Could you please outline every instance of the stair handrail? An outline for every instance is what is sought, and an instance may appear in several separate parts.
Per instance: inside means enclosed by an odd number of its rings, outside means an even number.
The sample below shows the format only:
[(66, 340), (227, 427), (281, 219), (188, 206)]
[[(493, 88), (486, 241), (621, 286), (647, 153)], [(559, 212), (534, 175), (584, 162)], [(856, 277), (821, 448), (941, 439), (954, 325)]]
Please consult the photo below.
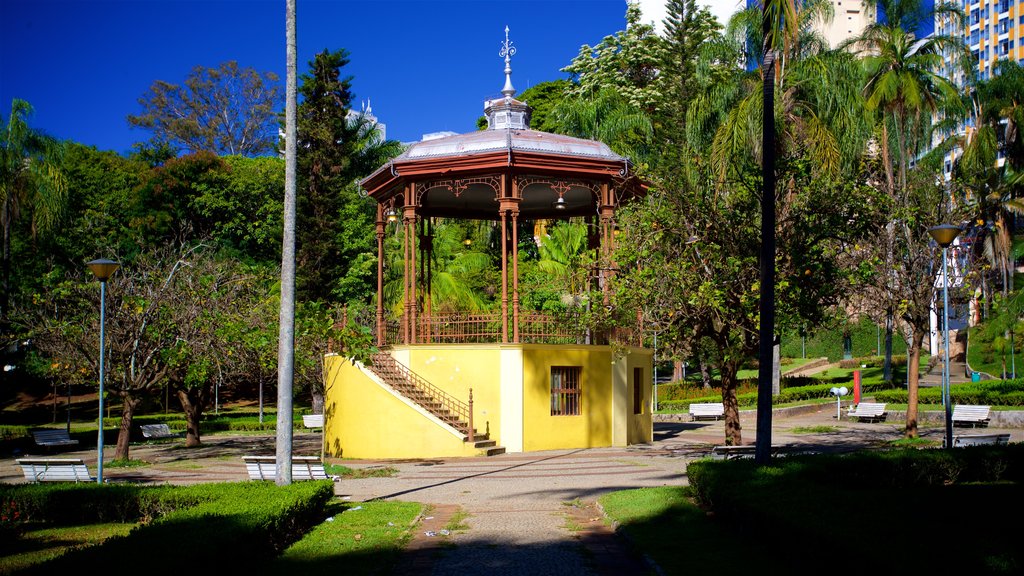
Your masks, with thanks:
[(373, 356), (374, 363), (380, 360), (391, 363), (403, 377), (405, 381), (427, 395), (433, 400), (439, 403), (451, 413), (455, 414), (460, 420), (468, 423), (468, 441), (473, 443), (474, 437), (472, 401), (472, 389), (469, 390), (469, 403), (465, 403), (434, 385), (398, 361), (388, 353), (380, 353)]

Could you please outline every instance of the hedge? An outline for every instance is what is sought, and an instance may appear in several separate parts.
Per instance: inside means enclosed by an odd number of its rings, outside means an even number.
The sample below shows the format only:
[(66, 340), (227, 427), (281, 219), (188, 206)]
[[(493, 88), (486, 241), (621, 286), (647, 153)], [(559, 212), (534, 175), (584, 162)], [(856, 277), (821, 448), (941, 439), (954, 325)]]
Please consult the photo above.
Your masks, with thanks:
[(1024, 551), (1014, 530), (957, 530), (954, 545), (935, 552), (935, 531), (916, 529), (921, 526), (944, 527), (969, 526), (976, 521), (978, 510), (996, 511), (1007, 518), (1019, 518), (1024, 512), (1024, 500), (1019, 499), (1024, 473), (1024, 443), (1003, 446), (982, 446), (953, 449), (911, 449), (884, 451), (863, 451), (842, 455), (824, 454), (778, 458), (763, 467), (750, 460), (701, 460), (690, 463), (685, 472), (698, 503), (734, 534), (738, 549), (750, 538), (771, 550), (799, 550), (791, 554), (781, 553), (770, 557), (772, 572), (791, 574), (863, 574), (863, 562), (844, 562), (843, 550), (856, 548), (868, 535), (885, 533), (899, 541), (883, 548), (879, 571), (894, 574), (910, 573), (1019, 574), (1024, 562)]
[[(955, 404), (968, 404), (998, 406), (1024, 406), (1024, 379), (963, 383), (950, 385), (950, 401)], [(902, 388), (875, 393), (874, 397), (876, 401), (897, 404), (907, 404), (907, 391)], [(942, 402), (942, 391), (940, 387), (921, 387), (919, 391), (919, 403), (937, 404)]]
[(103, 572), (109, 574), (181, 575), (197, 571), (228, 573), (255, 572), (323, 519), (325, 506), (334, 497), (333, 482), (313, 480), (280, 487), (268, 482), (242, 482), (203, 484), (187, 486), (96, 485), (0, 485), (0, 507), (19, 509), (21, 521), (59, 525), (105, 522), (139, 522), (138, 526), (125, 536), (111, 538), (97, 546), (72, 550), (60, 557), (36, 566), (25, 574), (79, 573), (83, 567), (103, 567)]
[[(773, 404), (783, 404), (808, 400), (832, 398), (831, 390), (837, 382), (830, 381), (824, 384), (816, 384), (784, 387), (778, 396), (773, 397)], [(687, 410), (692, 403), (722, 402), (720, 391), (717, 395), (691, 399), (682, 401), (659, 401), (659, 408), (670, 410)], [(862, 393), (874, 393), (877, 399), (878, 391), (892, 389), (896, 384), (888, 383), (862, 383)], [(737, 394), (737, 402), (740, 407), (753, 406), (757, 405), (757, 393)], [(847, 383), (849, 379), (843, 378), (841, 383)], [(807, 380), (820, 381), (812, 378)]]

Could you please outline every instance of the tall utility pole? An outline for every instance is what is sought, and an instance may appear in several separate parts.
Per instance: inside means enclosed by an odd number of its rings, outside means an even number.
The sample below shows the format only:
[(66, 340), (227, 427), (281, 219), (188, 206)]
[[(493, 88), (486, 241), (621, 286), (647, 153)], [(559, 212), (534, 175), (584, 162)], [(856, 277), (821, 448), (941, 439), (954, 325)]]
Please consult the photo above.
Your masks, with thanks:
[(758, 387), (755, 462), (761, 465), (768, 464), (771, 456), (772, 384), (774, 369), (775, 285), (775, 257), (776, 253), (775, 230), (775, 190), (776, 186), (775, 163), (775, 146), (776, 138), (774, 120), (775, 44), (772, 40), (772, 25), (769, 7), (774, 0), (762, 0), (762, 27), (764, 47), (763, 69), (762, 158), (762, 174), (763, 184), (761, 204), (760, 298), (759, 353)]
[(276, 485), (288, 485), (292, 484), (292, 441), (294, 354), (295, 294), (295, 244), (296, 210), (296, 127), (297, 116), (296, 89), (297, 54), (296, 41), (296, 0), (286, 0), (286, 68), (287, 72), (286, 89), (286, 167), (282, 255), (278, 366), (278, 389), (276, 433)]

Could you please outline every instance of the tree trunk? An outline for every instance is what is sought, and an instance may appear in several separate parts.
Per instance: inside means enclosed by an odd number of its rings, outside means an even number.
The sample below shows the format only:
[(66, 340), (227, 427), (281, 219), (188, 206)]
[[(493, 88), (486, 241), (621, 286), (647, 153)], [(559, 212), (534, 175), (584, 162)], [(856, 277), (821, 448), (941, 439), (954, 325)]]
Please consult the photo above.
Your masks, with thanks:
[(6, 328), (7, 323), (9, 302), (11, 257), (10, 259), (11, 226), (10, 221), (12, 217), (10, 206), (11, 200), (9, 196), (3, 203), (0, 215), (0, 225), (3, 229), (2, 248), (2, 289), (3, 293), (0, 300), (0, 327)]
[(712, 386), (710, 371), (707, 363), (703, 357), (698, 358), (698, 359), (702, 380), (702, 387), (706, 390), (710, 390)]
[(202, 414), (202, 398), (193, 398), (189, 391), (179, 390), (176, 393), (182, 406), (186, 421), (186, 436), (185, 447), (196, 447), (201, 445), (200, 430), (199, 425)]
[(883, 366), (883, 381), (889, 382), (893, 381), (892, 363), (893, 327), (893, 310), (889, 308), (886, 314), (885, 339), (885, 348)]
[(781, 343), (780, 338), (776, 335), (773, 347), (773, 361), (772, 384), (772, 396), (779, 396), (781, 392), (781, 357), (780, 353)]
[(134, 412), (141, 403), (141, 399), (138, 399), (130, 395), (121, 394), (122, 406), (122, 412), (115, 452), (113, 458), (115, 460), (129, 460), (130, 438), (130, 434), (133, 421)]
[(736, 376), (739, 368), (739, 364), (732, 360), (723, 362), (720, 368), (725, 425), (725, 445), (738, 445), (742, 444), (741, 426), (736, 392), (737, 382)]
[(908, 349), (907, 406), (905, 432), (906, 438), (918, 438), (918, 411), (919, 373), (918, 369), (922, 344), (924, 336), (922, 331), (915, 329)]

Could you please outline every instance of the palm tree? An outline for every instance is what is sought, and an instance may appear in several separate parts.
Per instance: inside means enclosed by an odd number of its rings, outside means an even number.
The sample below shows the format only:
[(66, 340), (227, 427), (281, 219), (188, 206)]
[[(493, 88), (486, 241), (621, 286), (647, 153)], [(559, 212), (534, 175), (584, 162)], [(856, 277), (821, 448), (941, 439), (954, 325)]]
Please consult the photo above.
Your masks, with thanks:
[[(868, 25), (861, 34), (849, 41), (848, 45), (856, 47), (863, 56), (865, 80), (863, 89), (867, 110), (875, 114), (881, 163), (884, 174), (884, 189), (904, 210), (917, 202), (916, 193), (908, 183), (909, 166), (930, 139), (930, 128), (939, 112), (955, 117), (961, 112), (958, 92), (951, 82), (939, 73), (947, 56), (953, 56), (955, 63), (966, 62), (963, 41), (949, 35), (934, 34), (919, 40), (913, 32), (921, 21), (942, 17), (960, 20), (963, 12), (949, 4), (937, 4), (931, 9), (924, 8), (920, 0), (881, 0), (879, 4), (887, 19)], [(905, 306), (903, 316), (911, 332), (908, 344), (908, 404), (905, 433), (909, 437), (917, 437), (917, 421), (918, 370), (914, 369), (920, 353), (922, 320), (927, 318), (927, 311)], [(884, 237), (886, 270), (914, 261), (917, 256), (909, 252), (921, 249), (912, 238), (918, 233), (906, 218), (895, 218), (887, 225)], [(905, 295), (896, 293), (896, 282), (890, 274), (886, 279), (886, 348), (884, 374), (887, 379), (891, 373), (891, 342), (896, 308)]]
[[(1024, 93), (1024, 68), (1012, 61), (999, 61), (991, 79), (978, 82), (970, 94), (971, 115), (974, 121), (957, 143), (963, 151), (954, 168), (954, 173), (972, 189), (976, 215), (982, 224), (982, 254), (1001, 281), (1002, 294), (1005, 301), (1013, 290), (1014, 281), (1013, 216), (1024, 213), (1024, 203), (1016, 197), (1014, 165), (1023, 161), (1016, 152), (1020, 145), (1017, 127), (1024, 118), (1020, 100)], [(1015, 359), (1012, 352), (1013, 332), (1011, 323), (1004, 336), (1011, 344), (1011, 365), (1008, 373), (1003, 357), (1003, 373), (1015, 378)], [(997, 163), (999, 151), (1003, 153), (1005, 160), (1001, 167)], [(1002, 142), (997, 135), (999, 130), (1004, 130)]]
[(647, 159), (650, 151), (646, 145), (651, 139), (653, 130), (650, 119), (644, 112), (631, 106), (619, 93), (611, 89), (602, 89), (594, 98), (583, 95), (565, 99), (556, 106), (553, 112), (559, 127), (559, 132), (577, 137), (601, 141), (618, 153), (630, 158), (636, 163), (640, 163)]
[(14, 99), (6, 128), (0, 138), (0, 226), (3, 230), (2, 251), (2, 300), (0, 304), (0, 323), (6, 321), (10, 296), (11, 254), (11, 243), (14, 223), (25, 213), (30, 213), (32, 233), (49, 231), (56, 225), (62, 215), (67, 195), (67, 181), (62, 171), (64, 147), (62, 143), (28, 126), (27, 119), (33, 112), (32, 107), (24, 100)]
[[(957, 88), (939, 72), (947, 54), (964, 57), (963, 41), (948, 35), (934, 34), (919, 40), (912, 30), (921, 19), (937, 17), (963, 18), (959, 9), (945, 4), (936, 5), (932, 11), (926, 10), (919, 0), (882, 0), (878, 3), (887, 16), (887, 21), (869, 24), (861, 34), (848, 42), (863, 54), (866, 78), (864, 93), (868, 110), (877, 113), (881, 135), (879, 144), (889, 192), (906, 188), (908, 166), (922, 145), (929, 141), (923, 135), (923, 127), (931, 123), (933, 115), (941, 111), (954, 111), (959, 101)], [(892, 149), (890, 130), (895, 131), (896, 149)]]

